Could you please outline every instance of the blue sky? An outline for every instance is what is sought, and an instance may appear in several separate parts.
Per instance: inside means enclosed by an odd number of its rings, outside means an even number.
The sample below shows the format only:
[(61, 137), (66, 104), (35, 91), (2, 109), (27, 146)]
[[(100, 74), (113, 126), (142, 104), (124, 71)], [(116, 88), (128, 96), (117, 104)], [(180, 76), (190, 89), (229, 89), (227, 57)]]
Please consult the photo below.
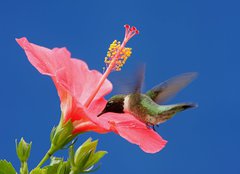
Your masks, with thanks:
[[(102, 135), (90, 133), (80, 137), (77, 143), (79, 145), (89, 136), (99, 140), (99, 149), (106, 150), (110, 153), (101, 160), (102, 166), (96, 173), (162, 173), (166, 174), (181, 173), (187, 174), (218, 173), (240, 173), (239, 161), (240, 151), (239, 125), (240, 119), (238, 110), (240, 101), (239, 96), (240, 83), (239, 79), (240, 69), (239, 71), (240, 22), (239, 1), (208, 0), (196, 1), (185, 0), (179, 1), (175, 0), (163, 1), (154, 0), (144, 1), (108, 1), (78, 0), (66, 1), (48, 0), (36, 1), (25, 0), (27, 1), (3, 1), (0, 6), (0, 38), (1, 66), (0, 71), (1, 83), (0, 87), (1, 95), (0, 105), (1, 115), (0, 138), (0, 159), (6, 158), (18, 168), (19, 164), (14, 150), (15, 146), (14, 140), (23, 137), (28, 141), (33, 141), (32, 151), (29, 166), (34, 167), (49, 147), (49, 134), (53, 126), (57, 124), (60, 116), (59, 100), (54, 86), (50, 78), (40, 75), (28, 61), (22, 50), (15, 42), (15, 38), (26, 36), (31, 42), (50, 48), (66, 46), (71, 52), (73, 57), (81, 58), (88, 63), (90, 68), (101, 71), (104, 65), (103, 61), (109, 45), (115, 39), (121, 40), (124, 33), (123, 25), (126, 23), (137, 26), (141, 33), (127, 44), (133, 48), (133, 53), (121, 73), (110, 74), (110, 80), (117, 84), (116, 78), (120, 79), (123, 74), (131, 76), (130, 73), (139, 62), (146, 62), (146, 72), (145, 89), (149, 89), (160, 82), (180, 73), (194, 71), (199, 72), (199, 77), (190, 85), (175, 97), (170, 103), (186, 101), (191, 101), (199, 103), (199, 108), (180, 113), (171, 120), (161, 125), (157, 130), (168, 142), (167, 147), (157, 154), (146, 154), (136, 146), (129, 143), (113, 133)], [(65, 152), (60, 152), (58, 156), (66, 156)]]

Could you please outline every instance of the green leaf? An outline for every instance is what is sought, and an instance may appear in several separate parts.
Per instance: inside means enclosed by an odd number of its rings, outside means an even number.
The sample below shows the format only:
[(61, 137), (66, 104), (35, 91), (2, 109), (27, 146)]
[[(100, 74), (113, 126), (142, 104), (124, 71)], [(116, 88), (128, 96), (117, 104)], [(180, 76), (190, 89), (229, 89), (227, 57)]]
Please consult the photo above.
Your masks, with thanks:
[(11, 163), (6, 161), (7, 160), (0, 160), (0, 174), (16, 174), (16, 172), (14, 168)]
[(34, 169), (29, 173), (32, 174), (47, 174), (47, 169), (36, 168)]

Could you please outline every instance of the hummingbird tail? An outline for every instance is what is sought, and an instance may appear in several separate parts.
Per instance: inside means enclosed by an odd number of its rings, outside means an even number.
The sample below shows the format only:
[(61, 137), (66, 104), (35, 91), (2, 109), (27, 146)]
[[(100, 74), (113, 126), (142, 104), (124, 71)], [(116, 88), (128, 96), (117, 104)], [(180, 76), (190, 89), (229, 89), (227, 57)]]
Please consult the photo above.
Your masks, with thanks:
[(198, 107), (198, 105), (194, 103), (185, 103), (183, 104), (179, 104), (180, 108), (182, 108), (182, 110), (185, 110), (190, 108), (194, 108)]
[(198, 107), (197, 106), (197, 105), (193, 103), (181, 103), (179, 104), (169, 105), (165, 108), (166, 110), (161, 113), (164, 114), (162, 113), (167, 114), (174, 116), (172, 115), (174, 115), (178, 112), (180, 112), (187, 109), (192, 108)]

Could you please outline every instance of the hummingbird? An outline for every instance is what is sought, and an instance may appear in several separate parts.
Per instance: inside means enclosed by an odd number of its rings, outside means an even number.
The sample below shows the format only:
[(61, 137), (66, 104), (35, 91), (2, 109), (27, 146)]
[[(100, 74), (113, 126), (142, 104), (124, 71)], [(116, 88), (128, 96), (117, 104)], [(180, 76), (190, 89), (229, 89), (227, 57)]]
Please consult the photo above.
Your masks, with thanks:
[(163, 82), (149, 90), (145, 93), (141, 93), (141, 90), (144, 77), (144, 71), (140, 71), (142, 72), (137, 74), (139, 76), (136, 82), (137, 82), (134, 88), (133, 92), (126, 94), (122, 94), (116, 95), (110, 98), (107, 103), (105, 107), (102, 111), (98, 116), (98, 117), (105, 113), (109, 112), (118, 113), (128, 113), (132, 115), (137, 119), (144, 123), (149, 127), (152, 127), (155, 131), (155, 127), (173, 117), (177, 113), (187, 109), (196, 107), (197, 105), (193, 103), (182, 103), (166, 105), (163, 103), (189, 84), (197, 75), (197, 72), (192, 72), (181, 74)]

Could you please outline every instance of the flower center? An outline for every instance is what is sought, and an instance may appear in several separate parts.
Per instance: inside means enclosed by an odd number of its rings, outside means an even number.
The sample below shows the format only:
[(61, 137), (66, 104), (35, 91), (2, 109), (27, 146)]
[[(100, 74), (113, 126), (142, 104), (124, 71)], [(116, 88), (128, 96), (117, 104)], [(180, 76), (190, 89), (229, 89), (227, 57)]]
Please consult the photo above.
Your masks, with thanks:
[(115, 41), (110, 45), (109, 50), (107, 53), (107, 57), (105, 57), (105, 61), (107, 68), (105, 72), (98, 83), (96, 88), (93, 92), (89, 97), (84, 105), (86, 107), (88, 107), (94, 98), (111, 71), (115, 70), (116, 71), (120, 71), (122, 67), (125, 63), (127, 59), (131, 54), (131, 48), (125, 48), (125, 46), (127, 43), (134, 35), (139, 34), (139, 31), (134, 26), (130, 27), (128, 24), (124, 25), (125, 29), (125, 36), (123, 42), (121, 43), (117, 41)]

